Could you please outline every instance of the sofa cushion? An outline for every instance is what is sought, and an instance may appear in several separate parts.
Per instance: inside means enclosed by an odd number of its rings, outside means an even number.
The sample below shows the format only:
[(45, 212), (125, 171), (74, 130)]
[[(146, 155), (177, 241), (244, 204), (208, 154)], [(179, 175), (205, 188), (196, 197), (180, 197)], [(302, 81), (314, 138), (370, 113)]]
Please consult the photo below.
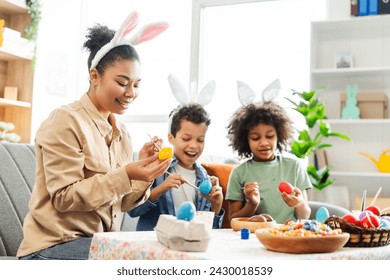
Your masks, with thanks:
[(33, 145), (27, 144), (1, 143), (0, 148), (0, 237), (0, 256), (15, 256), (23, 236), (23, 221), (28, 211), (28, 205), (35, 179), (35, 155)]

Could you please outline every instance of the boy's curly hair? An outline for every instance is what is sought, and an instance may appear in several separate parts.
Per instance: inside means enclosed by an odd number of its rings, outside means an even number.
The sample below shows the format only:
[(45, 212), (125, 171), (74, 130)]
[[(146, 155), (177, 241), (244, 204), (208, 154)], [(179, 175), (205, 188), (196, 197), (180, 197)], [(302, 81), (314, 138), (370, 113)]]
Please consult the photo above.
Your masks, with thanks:
[(286, 150), (292, 140), (293, 134), (292, 122), (282, 107), (272, 102), (267, 102), (261, 103), (250, 104), (239, 108), (233, 115), (227, 127), (228, 131), (227, 137), (230, 141), (229, 145), (236, 151), (240, 157), (245, 157), (249, 158), (253, 156), (249, 146), (248, 135), (250, 130), (260, 124), (272, 125), (276, 129), (277, 135), (277, 149), (280, 151)]
[(205, 123), (207, 128), (211, 122), (209, 115), (202, 105), (195, 103), (189, 103), (191, 104), (183, 105), (179, 106), (172, 111), (169, 116), (171, 117), (170, 133), (175, 137), (177, 133), (181, 128), (181, 121), (186, 120), (191, 122), (197, 124)]

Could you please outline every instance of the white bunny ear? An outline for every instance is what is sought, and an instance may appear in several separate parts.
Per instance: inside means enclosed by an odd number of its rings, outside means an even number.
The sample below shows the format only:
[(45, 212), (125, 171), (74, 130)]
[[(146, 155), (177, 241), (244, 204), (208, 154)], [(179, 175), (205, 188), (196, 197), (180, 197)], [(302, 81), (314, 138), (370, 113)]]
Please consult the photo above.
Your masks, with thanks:
[(134, 45), (136, 45), (152, 39), (159, 35), (160, 34), (168, 28), (169, 26), (167, 22), (154, 22), (156, 23), (151, 23), (147, 25), (146, 25), (141, 29), (130, 39), (130, 43)]
[(124, 38), (137, 26), (138, 22), (139, 16), (138, 12), (132, 11), (128, 16), (115, 34), (111, 41), (106, 44), (99, 49), (96, 54), (91, 63), (90, 69), (96, 67), (100, 60), (112, 49), (118, 46), (125, 45), (134, 45), (139, 44), (154, 38), (164, 31), (169, 27), (168, 23), (164, 22), (158, 22), (149, 24), (145, 26), (133, 36), (131, 40)]
[(213, 80), (212, 80), (205, 85), (199, 94), (196, 100), (194, 101), (203, 106), (204, 106), (210, 103), (213, 98), (216, 87), (216, 82)]
[(270, 84), (262, 91), (262, 97), (264, 102), (267, 102), (275, 100), (278, 96), (280, 92), (281, 86), (280, 80), (278, 79), (276, 79)]
[(256, 94), (255, 93), (248, 85), (241, 81), (237, 81), (237, 86), (238, 96), (241, 103), (241, 104), (245, 106), (251, 103), (253, 103)]
[(172, 75), (169, 75), (168, 77), (168, 81), (172, 92), (174, 96), (179, 103), (179, 104), (184, 105), (189, 103), (189, 95), (187, 91), (186, 91), (184, 87), (176, 77)]
[(113, 39), (111, 40), (116, 43), (117, 43), (123, 40), (124, 37), (128, 34), (138, 25), (139, 17), (139, 13), (135, 11), (134, 11), (130, 13), (124, 21), (121, 26), (115, 34)]

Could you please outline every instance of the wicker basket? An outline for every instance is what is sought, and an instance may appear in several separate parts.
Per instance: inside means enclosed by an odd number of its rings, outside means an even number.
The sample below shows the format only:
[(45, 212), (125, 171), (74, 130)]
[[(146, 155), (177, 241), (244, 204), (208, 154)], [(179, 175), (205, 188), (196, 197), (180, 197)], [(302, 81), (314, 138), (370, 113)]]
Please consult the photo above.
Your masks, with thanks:
[(377, 247), (384, 246), (390, 244), (390, 229), (374, 229), (358, 227), (338, 217), (333, 216), (328, 218), (324, 223), (328, 225), (333, 229), (339, 228), (344, 232), (350, 233), (350, 237), (348, 241), (343, 247)]

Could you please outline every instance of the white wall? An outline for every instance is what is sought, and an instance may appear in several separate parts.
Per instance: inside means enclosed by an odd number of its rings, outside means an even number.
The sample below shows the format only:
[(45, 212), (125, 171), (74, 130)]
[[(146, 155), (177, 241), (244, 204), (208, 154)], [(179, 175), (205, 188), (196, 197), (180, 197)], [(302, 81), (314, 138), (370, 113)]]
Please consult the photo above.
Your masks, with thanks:
[[(35, 136), (35, 132), (41, 123), (53, 109), (79, 98), (87, 89), (88, 84), (87, 75), (86, 56), (82, 51), (81, 47), (84, 40), (85, 27), (89, 26), (96, 16), (89, 13), (94, 5), (97, 5), (96, 1), (84, 0), (70, 0), (66, 1), (54, 0), (41, 0), (42, 6), (42, 17), (37, 45), (37, 56), (35, 68), (34, 92), (32, 126), (32, 142)], [(329, 18), (349, 17), (349, 0), (328, 0)], [(105, 19), (104, 15), (108, 13), (114, 14), (127, 13), (127, 11), (117, 11), (122, 6), (111, 4), (116, 1), (106, 1), (112, 5), (107, 5), (107, 10), (98, 16), (104, 24)], [(188, 76), (189, 69), (184, 70), (179, 68), (181, 72), (176, 74), (186, 77)], [(136, 5), (141, 4), (137, 1), (132, 1), (127, 1)], [(158, 13), (159, 8), (153, 7), (153, 10)], [(117, 16), (118, 22), (123, 16)], [(177, 41), (181, 38), (172, 38)], [(161, 0), (155, 2), (161, 4)], [(293, 0), (283, 0), (286, 1), (295, 1)]]

